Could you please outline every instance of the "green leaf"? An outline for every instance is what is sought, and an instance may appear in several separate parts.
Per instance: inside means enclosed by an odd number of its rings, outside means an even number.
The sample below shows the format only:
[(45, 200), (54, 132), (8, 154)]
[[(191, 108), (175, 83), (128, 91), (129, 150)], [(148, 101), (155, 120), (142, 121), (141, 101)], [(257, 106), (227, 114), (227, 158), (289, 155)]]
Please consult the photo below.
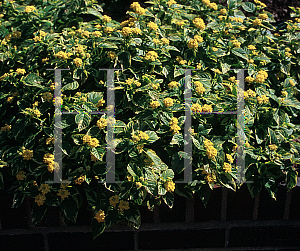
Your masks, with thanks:
[(293, 167), (289, 167), (287, 171), (286, 178), (286, 182), (288, 190), (290, 190), (296, 186), (297, 185), (297, 181), (298, 173), (299, 172), (295, 171)]
[(237, 2), (237, 0), (227, 0), (227, 4), (229, 9), (232, 9), (234, 6), (235, 8), (235, 6)]
[[(84, 13), (89, 14), (90, 14), (95, 16), (99, 18), (102, 18), (102, 14), (100, 12), (93, 8), (89, 7), (87, 7), (87, 11)], [(99, 5), (98, 7), (100, 7)]]
[(149, 139), (147, 141), (150, 143), (152, 143), (158, 140), (159, 138), (156, 133), (157, 132), (151, 131), (145, 131), (149, 137)]
[(93, 147), (91, 150), (92, 155), (98, 159), (98, 160), (103, 161), (103, 157), (106, 152), (106, 149), (105, 148), (97, 147)]
[(172, 208), (174, 203), (174, 194), (169, 192), (168, 192), (163, 196), (162, 197), (166, 205), (170, 208)]
[(124, 213), (125, 217), (126, 218), (128, 222), (127, 222), (129, 226), (135, 228), (135, 229), (139, 229), (141, 224), (141, 215), (139, 209), (136, 207), (134, 207), (130, 206), (130, 209), (125, 211)]
[(25, 194), (18, 190), (16, 190), (13, 198), (13, 203), (11, 208), (19, 208), (23, 203), (25, 196)]
[(162, 179), (167, 180), (172, 180), (174, 177), (174, 173), (172, 169), (169, 169), (165, 170), (162, 174)]
[(61, 88), (61, 91), (70, 90), (76, 90), (79, 86), (78, 82), (76, 81), (73, 82), (68, 84), (67, 84)]
[(242, 3), (242, 8), (247, 12), (251, 12), (251, 13), (255, 11), (255, 5), (253, 3), (249, 2), (246, 2)]
[(154, 163), (156, 168), (159, 170), (165, 170), (169, 167), (163, 162), (162, 161), (159, 157), (158, 157), (154, 151), (147, 150), (146, 153), (151, 159)]
[(92, 208), (97, 206), (97, 195), (96, 191), (92, 190), (94, 189), (89, 188), (85, 188), (84, 190), (86, 195), (87, 201), (88, 203)]
[(267, 178), (263, 180), (264, 186), (268, 192), (271, 197), (276, 200), (277, 186), (275, 180)]
[(44, 81), (44, 79), (32, 73), (31, 73), (27, 75), (24, 80), (25, 80), (24, 84), (28, 86), (34, 86), (42, 89), (45, 88), (45, 87), (37, 83), (39, 83)]
[(105, 228), (105, 226), (104, 222), (99, 223), (96, 219), (95, 220), (93, 217), (91, 226), (93, 239), (95, 239), (104, 232)]
[(202, 201), (205, 207), (206, 207), (211, 195), (211, 191), (212, 191), (209, 186), (208, 184), (201, 184), (200, 190), (199, 188), (196, 192)]
[(87, 128), (89, 125), (91, 121), (91, 115), (87, 113), (80, 113), (75, 116), (75, 122), (78, 126), (78, 130), (81, 131)]
[(125, 69), (129, 68), (131, 65), (131, 54), (127, 51), (123, 51), (119, 54), (118, 55), (118, 59), (123, 67)]
[(73, 222), (76, 222), (77, 217), (79, 209), (78, 206), (79, 206), (78, 203), (77, 198), (73, 196), (69, 196), (69, 197), (64, 199), (61, 203), (61, 207), (67, 219)]
[(246, 60), (248, 60), (248, 56), (246, 52), (241, 48), (234, 48), (230, 51), (237, 56), (242, 58)]
[(191, 160), (191, 159), (188, 154), (182, 151), (180, 151), (176, 153), (172, 156), (171, 166), (172, 170), (179, 174), (180, 173), (184, 170), (185, 166), (184, 165), (184, 159), (188, 159)]
[(40, 222), (42, 220), (46, 213), (48, 209), (49, 208), (45, 205), (43, 205), (39, 206), (35, 203), (32, 208), (31, 217), (32, 217), (32, 221), (31, 225), (33, 226)]

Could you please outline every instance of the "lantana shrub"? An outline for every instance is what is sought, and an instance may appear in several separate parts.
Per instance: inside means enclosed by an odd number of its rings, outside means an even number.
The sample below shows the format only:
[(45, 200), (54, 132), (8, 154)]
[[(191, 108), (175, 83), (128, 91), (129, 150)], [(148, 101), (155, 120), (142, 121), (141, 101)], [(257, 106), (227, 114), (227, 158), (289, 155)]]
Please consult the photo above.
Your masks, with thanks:
[[(292, 140), (299, 135), (299, 110), (300, 8), (293, 9), (292, 19), (278, 27), (273, 26), (274, 19), (271, 13), (264, 11), (265, 4), (257, 0), (253, 3), (239, 0), (228, 0), (227, 7), (205, 0), (182, 1), (166, 0), (149, 1), (150, 7), (144, 9), (137, 1), (131, 5), (130, 18), (120, 23), (101, 13), (103, 9), (93, 1), (35, 1), (36, 5), (26, 5), (22, 2), (5, 0), (0, 7), (0, 61), (0, 112), (1, 116), (0, 151), (0, 187), (14, 194), (13, 207), (21, 206), (26, 195), (33, 199), (32, 225), (39, 223), (49, 207), (59, 207), (66, 223), (76, 221), (79, 208), (87, 201), (89, 210), (93, 212), (92, 231), (94, 238), (110, 226), (119, 222), (127, 222), (130, 227), (139, 228), (141, 221), (139, 207), (144, 206), (151, 210), (157, 205), (165, 203), (172, 209), (175, 194), (189, 198), (196, 194), (207, 204), (212, 190), (217, 185), (235, 190), (242, 185), (235, 182), (238, 171), (235, 161), (242, 145), (237, 140), (237, 116), (233, 114), (215, 114), (211, 112), (237, 111), (237, 93), (244, 93), (245, 108), (244, 125), (245, 178), (249, 191), (254, 198), (264, 188), (275, 200), (278, 183), (283, 181), (290, 190), (296, 185), (298, 174), (294, 167), (299, 161), (299, 143)], [(189, 129), (192, 140), (192, 182), (184, 183), (184, 160), (190, 158), (184, 151), (184, 134), (186, 102), (184, 98), (185, 88), (185, 69), (192, 69), (191, 99), (192, 125)], [(59, 167), (54, 161), (54, 103), (61, 104), (61, 111), (87, 112), (73, 115), (62, 115), (62, 167), (63, 183), (50, 183)], [(106, 182), (106, 136), (108, 123), (113, 123), (115, 136), (115, 179), (122, 182), (110, 184)], [(107, 74), (103, 69), (123, 69), (114, 71), (115, 97), (115, 107), (107, 107)], [(62, 96), (54, 98), (54, 68), (62, 70)], [(245, 69), (245, 91), (238, 89), (237, 69)], [(88, 114), (97, 111), (106, 111), (115, 108), (115, 119), (108, 121), (106, 114)], [(94, 16), (92, 21), (84, 22), (83, 17), (88, 14)]]

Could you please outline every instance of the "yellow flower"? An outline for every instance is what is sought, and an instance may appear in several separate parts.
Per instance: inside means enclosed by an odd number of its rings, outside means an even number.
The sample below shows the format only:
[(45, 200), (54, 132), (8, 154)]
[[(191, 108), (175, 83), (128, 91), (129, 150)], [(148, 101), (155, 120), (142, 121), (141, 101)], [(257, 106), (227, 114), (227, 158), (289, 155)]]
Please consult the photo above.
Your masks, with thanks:
[(174, 4), (177, 4), (177, 2), (173, 0), (170, 0), (166, 3), (170, 6), (169, 7)]
[(225, 15), (227, 12), (228, 11), (224, 8), (219, 11), (219, 12), (221, 15)]
[(99, 160), (91, 153), (90, 152), (91, 158), (91, 159), (94, 163), (95, 162)]
[(195, 18), (193, 21), (194, 25), (201, 30), (204, 30), (205, 28), (205, 24), (202, 18)]
[(233, 163), (234, 160), (233, 159), (231, 155), (230, 154), (226, 154), (226, 159), (227, 157), (228, 162)]
[(203, 37), (199, 36), (200, 35), (195, 35), (194, 38), (198, 43), (202, 43), (203, 41)]
[(202, 108), (202, 111), (205, 112), (212, 112), (212, 110), (213, 110), (211, 105), (204, 104)]
[(175, 183), (172, 181), (167, 181), (165, 184), (165, 188), (167, 191), (168, 192), (173, 192), (175, 189)]
[(255, 79), (250, 76), (247, 76), (245, 79), (246, 82), (252, 83)]
[(26, 160), (31, 160), (33, 156), (33, 150), (24, 149), (22, 155), (22, 157)]
[(0, 18), (3, 18), (5, 16), (2, 14), (0, 14)]
[(95, 214), (94, 218), (98, 221), (98, 223), (104, 222), (105, 220), (105, 212), (103, 210), (99, 210), (99, 212)]
[(278, 147), (274, 144), (271, 144), (267, 146), (269, 147), (271, 151), (276, 151)]
[(117, 57), (117, 54), (115, 52), (109, 51), (107, 54), (107, 56), (113, 60)]
[(196, 39), (191, 39), (188, 43), (188, 48), (193, 49), (197, 49), (198, 47), (198, 43)]
[(116, 206), (119, 202), (119, 196), (117, 195), (113, 195), (115, 196), (111, 196), (109, 199), (110, 206), (111, 204), (113, 207), (117, 207)]
[(175, 118), (171, 118), (173, 119), (171, 120), (176, 119), (176, 123), (172, 123), (172, 121), (170, 121), (170, 131), (173, 131), (173, 135), (177, 133), (180, 133), (178, 132), (182, 129), (177, 125), (177, 119)]
[(167, 38), (162, 38), (161, 40), (163, 44), (169, 45), (169, 41), (170, 42)]
[(103, 34), (99, 31), (95, 31), (92, 33), (94, 37), (101, 37), (102, 35)]
[(290, 79), (289, 78), (289, 82), (294, 88), (295, 84), (294, 80)]
[(105, 33), (109, 33), (113, 32), (114, 28), (110, 27), (106, 27), (104, 31)]
[(214, 72), (218, 74), (222, 74), (222, 72), (218, 69), (213, 69)]
[(250, 147), (250, 145), (247, 141), (245, 144), (246, 147)]
[(160, 103), (157, 101), (151, 101), (150, 106), (152, 109), (155, 109), (160, 106)]
[(129, 204), (129, 202), (121, 200), (118, 207), (121, 213), (125, 212), (123, 211), (126, 210), (130, 209)]
[(85, 176), (81, 175), (83, 176), (81, 176), (75, 180), (75, 184), (80, 185), (85, 181)]
[(41, 112), (37, 109), (34, 109), (33, 112), (37, 117), (40, 117), (41, 116)]
[(169, 83), (168, 86), (169, 88), (173, 89), (179, 86), (179, 83), (175, 81), (173, 81)]
[(231, 168), (232, 168), (230, 164), (225, 162), (224, 163), (223, 168), (226, 173), (231, 172)]
[(37, 42), (41, 41), (41, 37), (40, 36), (36, 36), (32, 39), (36, 42)]
[(83, 141), (83, 143), (88, 143), (92, 138), (92, 137), (88, 135), (84, 135), (82, 139)]
[(283, 96), (287, 96), (288, 94), (288, 92), (286, 91), (281, 91), (281, 92)]
[(265, 13), (261, 13), (263, 14), (259, 14), (258, 18), (260, 19), (264, 19), (262, 20), (268, 19), (268, 15)]
[(158, 59), (158, 54), (154, 51), (149, 51), (145, 56), (145, 60), (154, 61), (157, 59)]
[(198, 63), (196, 67), (197, 69), (201, 69), (202, 65), (201, 63)]
[(155, 44), (159, 44), (160, 41), (158, 41), (160, 40), (155, 38), (151, 41)]
[(183, 60), (183, 58), (179, 56), (177, 56), (176, 59), (177, 62), (179, 62), (179, 64), (183, 65), (187, 63), (187, 61), (185, 60)]
[(254, 61), (255, 60), (252, 59), (248, 60), (248, 63), (254, 63)]
[(22, 75), (20, 74), (24, 75), (26, 72), (26, 70), (25, 69), (18, 68), (16, 71), (17, 74)]
[(132, 135), (133, 142), (136, 143), (139, 141), (140, 141), (140, 140), (139, 136), (135, 135)]
[(12, 102), (14, 98), (15, 97), (8, 97), (7, 100), (8, 103), (12, 103)]
[(212, 175), (208, 173), (205, 177), (205, 180), (210, 183), (214, 183), (215, 181), (215, 176), (212, 176)]
[(49, 153), (48, 153), (44, 154), (44, 155), (43, 159), (44, 163), (48, 164), (53, 162), (54, 160), (54, 155)]
[(122, 30), (122, 33), (124, 37), (128, 36), (132, 33), (132, 29), (128, 27), (124, 27)]
[(73, 61), (77, 67), (81, 66), (82, 64), (82, 60), (79, 58), (75, 58)]
[(170, 107), (173, 106), (174, 102), (175, 101), (171, 98), (165, 98), (163, 101), (163, 102), (166, 107)]
[(140, 139), (144, 140), (148, 140), (149, 138), (148, 134), (144, 132), (140, 131), (139, 134)]
[(202, 108), (200, 104), (196, 103), (197, 104), (193, 104), (191, 108), (191, 109), (194, 113), (198, 113), (202, 112)]
[(208, 6), (213, 9), (216, 10), (218, 9), (218, 7), (216, 3), (210, 3)]
[(46, 194), (49, 192), (50, 192), (50, 186), (47, 184), (41, 184), (39, 189), (37, 190), (42, 192), (41, 193), (45, 195)]
[(11, 129), (11, 125), (4, 124), (6, 125), (3, 127), (1, 127), (1, 132), (4, 131), (9, 131)]
[(157, 24), (153, 22), (149, 22), (147, 26), (150, 30), (152, 30), (157, 31), (158, 29), (158, 28)]
[(52, 100), (53, 96), (50, 92), (47, 92), (43, 93), (43, 97), (42, 95), (43, 100), (51, 102), (50, 101)]
[(268, 103), (269, 99), (266, 95), (261, 95), (263, 96), (259, 96), (258, 95), (257, 100), (259, 104)]
[(17, 180), (24, 180), (26, 176), (25, 173), (26, 175), (25, 171), (21, 171), (23, 170), (19, 171), (16, 175)]
[(132, 28), (132, 32), (136, 34), (137, 35), (141, 33), (142, 31), (138, 28)]
[(98, 125), (99, 129), (105, 128), (107, 125), (107, 119), (103, 118), (100, 118), (97, 122), (97, 127)]
[(107, 16), (108, 15), (103, 15), (102, 18), (103, 21), (106, 22), (110, 22), (112, 20), (111, 17)]
[(255, 19), (253, 22), (254, 27), (255, 26), (263, 24), (262, 23), (261, 19)]
[(36, 8), (33, 6), (26, 6), (25, 8), (25, 12), (28, 13), (33, 12)]
[(37, 194), (39, 195), (35, 196), (35, 201), (39, 207), (40, 206), (43, 205), (46, 200), (46, 198), (45, 194)]
[(54, 137), (50, 137), (46, 139), (46, 145), (53, 144), (54, 142)]
[(96, 106), (97, 108), (104, 105), (105, 104), (105, 100), (104, 102), (103, 98), (100, 100), (99, 100)]
[(70, 192), (66, 189), (59, 189), (57, 195), (61, 197), (61, 200), (63, 200), (69, 196), (70, 194)]
[(97, 138), (92, 138), (88, 141), (90, 142), (87, 142), (88, 145), (93, 148), (94, 147), (98, 147), (99, 146), (99, 142)]
[(256, 81), (258, 83), (264, 83), (265, 81), (268, 77), (268, 76), (267, 72), (261, 70), (261, 72), (260, 70), (256, 76), (255, 82)]
[(232, 40), (231, 42), (235, 47), (240, 48), (241, 43), (237, 40)]

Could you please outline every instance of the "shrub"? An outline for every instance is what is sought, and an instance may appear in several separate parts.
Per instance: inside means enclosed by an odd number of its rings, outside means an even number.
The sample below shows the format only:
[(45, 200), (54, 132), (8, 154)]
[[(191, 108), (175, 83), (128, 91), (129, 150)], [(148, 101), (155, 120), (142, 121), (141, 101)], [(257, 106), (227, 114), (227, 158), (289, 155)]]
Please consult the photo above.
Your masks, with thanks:
[[(198, 194), (205, 205), (215, 184), (236, 190), (239, 170), (234, 162), (241, 149), (236, 139), (237, 123), (236, 115), (211, 113), (237, 110), (237, 95), (244, 92), (245, 108), (245, 130), (239, 130), (239, 137), (245, 137), (245, 176), (251, 196), (257, 195), (263, 187), (275, 198), (278, 182), (285, 180), (289, 190), (296, 186), (297, 172), (292, 165), (299, 163), (299, 143), (291, 140), (299, 135), (299, 122), (296, 118), (300, 108), (298, 88), (300, 9), (294, 9), (293, 20), (286, 22), (286, 27), (279, 30), (271, 24), (274, 20), (272, 14), (264, 11), (264, 4), (258, 0), (254, 3), (237, 0), (229, 0), (226, 8), (206, 0), (200, 1), (173, 1), (157, 0), (148, 2), (152, 5), (145, 10), (136, 2), (131, 5), (130, 19), (121, 23), (101, 14), (102, 8), (92, 1), (37, 1), (36, 5), (25, 6), (13, 1), (5, 1), (1, 7), (1, 45), (0, 50), (1, 68), (0, 72), (1, 90), (0, 105), (1, 123), (0, 146), (1, 159), (0, 185), (11, 184), (9, 191), (14, 194), (13, 207), (20, 207), (26, 194), (35, 201), (32, 211), (33, 225), (40, 221), (49, 207), (59, 207), (63, 211), (66, 222), (75, 222), (80, 207), (86, 199), (90, 210), (94, 212), (92, 227), (94, 239), (111, 225), (124, 221), (137, 229), (141, 222), (139, 206), (147, 206), (150, 210), (163, 202), (172, 208), (175, 194), (188, 197)], [(192, 182), (184, 183), (185, 160), (190, 161), (190, 156), (184, 150), (185, 96), (185, 73), (185, 69), (192, 69), (191, 99), (192, 125), (189, 129), (192, 140)], [(63, 183), (45, 183), (52, 180), (59, 167), (54, 160), (54, 103), (61, 104), (62, 111), (87, 112), (74, 115), (64, 115), (58, 127), (62, 129)], [(114, 124), (116, 162), (115, 179), (122, 182), (107, 184), (106, 180), (106, 136), (108, 123)], [(115, 121), (109, 121), (106, 115), (90, 115), (92, 111), (108, 111), (106, 96), (108, 86), (106, 72), (98, 69), (122, 68), (115, 72)], [(47, 69), (68, 69), (62, 72), (62, 97), (54, 99), (53, 92), (55, 87), (53, 71)], [(237, 69), (245, 69), (245, 92), (238, 88)], [(95, 19), (84, 23), (81, 14), (95, 15)]]

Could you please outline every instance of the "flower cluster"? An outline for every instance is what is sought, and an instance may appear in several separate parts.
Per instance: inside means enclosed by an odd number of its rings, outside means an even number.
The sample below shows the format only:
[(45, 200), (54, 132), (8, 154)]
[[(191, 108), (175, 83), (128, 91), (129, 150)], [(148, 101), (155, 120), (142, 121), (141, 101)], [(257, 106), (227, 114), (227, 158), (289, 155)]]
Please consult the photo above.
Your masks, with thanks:
[(144, 15), (146, 10), (140, 6), (141, 5), (137, 2), (133, 2), (130, 7), (132, 9), (139, 15)]
[(99, 223), (106, 221), (105, 220), (105, 212), (103, 210), (99, 210), (95, 215), (94, 217), (98, 222)]
[(261, 95), (263, 96), (259, 96), (258, 95), (257, 100), (259, 104), (268, 103), (269, 102), (269, 98), (265, 95)]
[(4, 124), (6, 125), (0, 128), (1, 132), (4, 131), (4, 132), (7, 131), (11, 130), (11, 125)]
[(92, 138), (92, 137), (88, 135), (84, 135), (86, 136), (83, 136), (82, 141), (83, 139), (83, 143), (89, 144), (87, 145), (92, 148), (97, 147), (99, 146), (99, 142), (97, 138)]
[(206, 155), (207, 155), (209, 159), (215, 159), (215, 158), (217, 155), (217, 151), (213, 144), (210, 140), (206, 139), (205, 138), (204, 144), (206, 151)]
[(175, 189), (175, 183), (172, 181), (167, 181), (165, 184), (165, 188), (167, 191), (168, 192), (173, 192)]
[(17, 180), (24, 180), (26, 176), (26, 175), (25, 171), (21, 170), (22, 171), (19, 171), (16, 175)]
[(205, 25), (204, 20), (201, 18), (195, 18), (193, 21), (194, 25), (201, 30), (204, 30), (206, 26)]
[(25, 149), (24, 149), (22, 153), (22, 158), (23, 156), (24, 160), (31, 160), (33, 156), (33, 150)]
[(166, 107), (170, 107), (173, 106), (174, 102), (175, 101), (171, 98), (165, 98), (163, 101), (163, 102)]
[(150, 106), (152, 109), (155, 109), (160, 106), (160, 103), (157, 101), (151, 101)]
[(158, 54), (154, 51), (149, 51), (145, 56), (145, 60), (152, 61), (154, 61), (158, 59)]
[(44, 163), (48, 164), (48, 170), (51, 174), (53, 172), (54, 168), (54, 155), (49, 153), (46, 153), (43, 158)]
[(206, 90), (203, 85), (200, 81), (195, 81), (194, 84), (196, 88), (195, 87), (196, 92), (200, 95), (204, 93)]
[(255, 81), (258, 83), (264, 83), (265, 81), (268, 77), (268, 73), (265, 71), (262, 70), (258, 72), (256, 76)]
[(226, 173), (231, 172), (232, 167), (231, 166), (229, 163), (224, 162), (223, 168)]
[(178, 119), (175, 117), (173, 117), (170, 122), (169, 125), (170, 123), (170, 131), (173, 131), (173, 135), (177, 133), (179, 133), (180, 129), (181, 129), (178, 125)]

